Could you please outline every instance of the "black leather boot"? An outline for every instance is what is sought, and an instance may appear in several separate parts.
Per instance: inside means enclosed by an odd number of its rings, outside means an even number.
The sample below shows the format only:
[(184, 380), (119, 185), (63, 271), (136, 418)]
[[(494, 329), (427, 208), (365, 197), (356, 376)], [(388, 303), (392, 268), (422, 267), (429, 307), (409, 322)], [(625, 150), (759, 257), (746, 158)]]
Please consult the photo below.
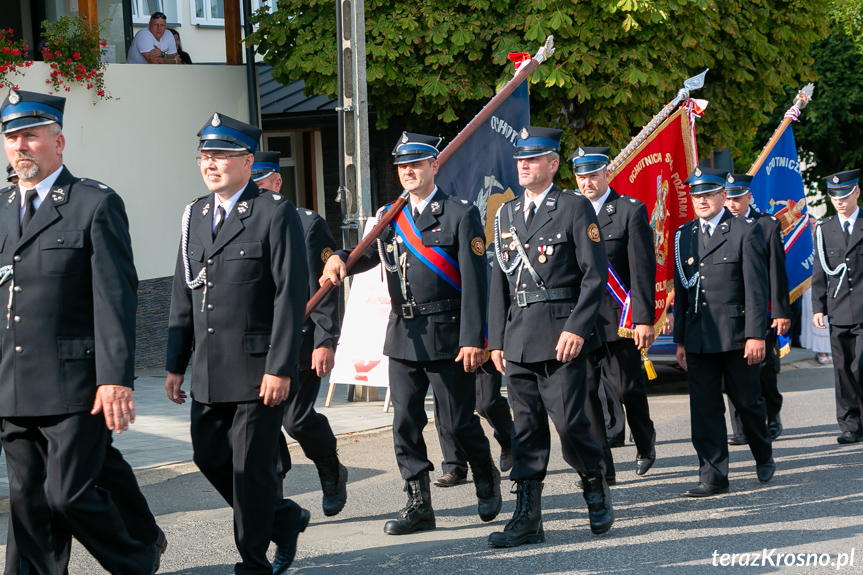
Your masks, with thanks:
[(490, 534), (488, 544), (493, 547), (514, 547), (525, 544), (545, 542), (541, 516), (541, 495), (543, 487), (542, 482), (534, 480), (522, 480), (517, 482), (516, 491), (516, 507), (513, 517), (502, 532), (497, 532)]
[(614, 521), (614, 514), (612, 506), (610, 491), (599, 468), (593, 472), (582, 476), (582, 482), (584, 486), (584, 491), (583, 495), (588, 507), (590, 527), (593, 534), (600, 535), (609, 531)]
[(401, 535), (413, 533), (417, 531), (434, 529), (436, 525), (434, 513), (431, 502), (430, 487), (430, 481), (428, 472), (424, 472), (415, 479), (406, 481), (404, 491), (408, 493), (407, 506), (398, 512), (397, 519), (388, 521), (384, 528), (385, 533), (393, 535)]
[(500, 473), (490, 458), (482, 463), (471, 463), (476, 493), (478, 500), (477, 510), (482, 521), (487, 522), (491, 521), (497, 517), (502, 505), (502, 498), (500, 490)]
[(316, 467), (318, 471), (323, 493), (322, 508), (326, 516), (335, 516), (344, 508), (347, 497), (346, 487), (348, 476), (348, 471), (340, 462), (336, 451), (330, 456), (314, 461)]

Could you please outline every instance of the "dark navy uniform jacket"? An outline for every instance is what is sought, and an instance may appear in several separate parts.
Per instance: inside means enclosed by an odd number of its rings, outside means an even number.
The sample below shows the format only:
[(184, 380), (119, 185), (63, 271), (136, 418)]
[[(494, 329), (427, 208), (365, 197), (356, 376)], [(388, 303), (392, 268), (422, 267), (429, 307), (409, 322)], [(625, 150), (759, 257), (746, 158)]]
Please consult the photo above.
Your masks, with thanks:
[(833, 215), (820, 220), (816, 225), (822, 231), (824, 242), (824, 257), (829, 268), (834, 269), (841, 264), (845, 264), (849, 267), (834, 299), (834, 295), (840, 276), (828, 277), (822, 267), (822, 259), (816, 242), (815, 251), (815, 262), (812, 281), (812, 298), (813, 312), (827, 315), (831, 324), (839, 326), (846, 326), (863, 324), (863, 297), (853, 295), (853, 291), (863, 285), (863, 219), (859, 214), (846, 246), (838, 216)]
[[(456, 289), (400, 244), (399, 251), (406, 254), (406, 280), (416, 303), (421, 304), (461, 298), (460, 309), (439, 312), (428, 315), (418, 315), (413, 319), (405, 319), (397, 312), (405, 302), (397, 273), (385, 272), (393, 310), (390, 314), (383, 354), (391, 358), (412, 361), (427, 361), (455, 359), (461, 347), (484, 347), (487, 292), (487, 281), (484, 233), (477, 207), (467, 201), (446, 194), (438, 188), (416, 223), (423, 245), (442, 248), (459, 266), (461, 278), (461, 292)], [(352, 268), (351, 273), (360, 273), (373, 268), (381, 262), (376, 241)], [(391, 227), (379, 237), (387, 244), (393, 241), (395, 230)], [(351, 251), (343, 250), (336, 253), (345, 261)], [(393, 252), (384, 252), (390, 264), (394, 264), (392, 258)]]
[(46, 416), (90, 411), (94, 402), (97, 386), (106, 384), (133, 387), (137, 279), (124, 204), (114, 191), (97, 181), (75, 178), (65, 166), (21, 237), (19, 219), (20, 199), (18, 186), (7, 188), (0, 196), (0, 265), (13, 265), (15, 275), (0, 288), (3, 301), (8, 301), (9, 287), (14, 284), (12, 307), (8, 327), (0, 325), (0, 416)]
[[(630, 298), (633, 324), (653, 325), (655, 314), (655, 292), (656, 268), (653, 231), (650, 226), (646, 207), (640, 200), (619, 194), (612, 189), (597, 216), (601, 234), (604, 239), (608, 260), (627, 290), (631, 290)], [(618, 329), (623, 310), (606, 288), (597, 322), (599, 333), (605, 342), (619, 340)]]
[[(526, 230), (523, 212), (523, 196), (514, 199), (500, 207), (500, 231), (506, 235), (510, 227), (507, 205), (511, 205), (515, 227), (531, 263), (548, 289), (569, 287), (575, 290), (571, 299), (533, 303), (523, 308), (511, 302), (510, 294), (514, 294), (516, 290), (535, 291), (539, 289), (526, 269), (521, 273), (520, 284), (516, 284), (518, 273), (516, 268), (511, 275), (505, 274), (497, 262), (493, 272), (489, 316), (489, 350), (503, 350), (505, 359), (521, 363), (543, 362), (556, 359), (555, 348), (562, 331), (571, 332), (585, 339), (583, 352), (594, 350), (600, 345), (596, 322), (606, 288), (608, 271), (605, 245), (598, 228), (596, 215), (591, 204), (586, 198), (553, 186), (535, 215), (530, 230)], [(553, 253), (540, 263), (540, 246), (553, 248)], [(504, 251), (512, 263), (518, 251), (505, 244)], [(510, 239), (503, 237), (504, 244)]]
[[(771, 318), (777, 318), (790, 319), (792, 314), (789, 296), (789, 290), (785, 259), (784, 241), (780, 223), (776, 217), (752, 209), (749, 215), (762, 227), (767, 250), (767, 258), (769, 277), (769, 285)], [(768, 318), (768, 324), (773, 322)]]
[(264, 374), (288, 376), (297, 381), (303, 321), (309, 282), (301, 222), (294, 204), (274, 192), (261, 192), (251, 179), (222, 226), (214, 243), (212, 236), (213, 211), (215, 206), (213, 193), (200, 198), (192, 204), (188, 249), (192, 279), (206, 266), (207, 271), (207, 292), (202, 288), (191, 290), (186, 286), (182, 257), (178, 255), (172, 295), (166, 368), (170, 372), (185, 373), (193, 348), (195, 352), (191, 388), (192, 398), (201, 403), (260, 401), (259, 388)]
[[(313, 211), (298, 207), (298, 213), (302, 222), (309, 274), (309, 287), (307, 299), (311, 298), (319, 289), (318, 279), (321, 277), (326, 260), (336, 249), (336, 242), (323, 217)], [(339, 317), (339, 289), (333, 289), (304, 323), (302, 344), (300, 354), (301, 369), (310, 369), (313, 350), (321, 346), (325, 340), (332, 339), (335, 346), (340, 334)]]
[[(701, 273), (700, 293), (696, 292), (697, 284), (688, 289), (684, 288), (676, 263), (672, 260), (675, 270), (674, 342), (685, 346), (686, 351), (692, 353), (717, 353), (743, 349), (747, 338), (763, 339), (767, 320), (767, 306), (769, 297), (766, 250), (762, 226), (756, 224), (754, 219), (731, 215), (726, 208), (716, 228), (706, 248), (702, 248), (702, 238), (699, 218), (680, 225), (679, 256), (686, 279), (690, 278), (697, 272)], [(696, 310), (696, 294), (699, 304)]]

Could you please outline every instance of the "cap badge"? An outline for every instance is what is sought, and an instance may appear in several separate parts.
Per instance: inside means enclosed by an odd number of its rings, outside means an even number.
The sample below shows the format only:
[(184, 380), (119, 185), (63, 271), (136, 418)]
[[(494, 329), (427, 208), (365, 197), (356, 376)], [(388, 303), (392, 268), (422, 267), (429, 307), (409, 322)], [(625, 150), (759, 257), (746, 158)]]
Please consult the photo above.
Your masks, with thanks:
[(401, 141), (403, 144), (407, 143), (409, 140), (409, 138), (406, 132), (403, 132), (403, 137), (402, 135)]
[(221, 124), (221, 120), (218, 114), (216, 113), (215, 113), (211, 121), (211, 126), (214, 127), (219, 127)]
[(839, 182), (839, 177), (834, 175), (832, 179), (832, 182), (835, 184)]
[(734, 179), (732, 175), (729, 175), (727, 178), (727, 182), (730, 183), (734, 183), (735, 180)]
[(8, 98), (9, 102), (13, 105), (17, 105), (20, 101), (20, 95), (13, 90), (11, 88), (10, 91)]
[(694, 174), (696, 177), (700, 177), (702, 174), (702, 170), (701, 172), (700, 168), (696, 168), (694, 172)]
[(579, 157), (583, 157), (585, 154), (585, 152), (580, 146), (577, 151), (577, 153)]
[(525, 140), (529, 138), (529, 132), (527, 128), (523, 127), (519, 133), (519, 137), (523, 140)]

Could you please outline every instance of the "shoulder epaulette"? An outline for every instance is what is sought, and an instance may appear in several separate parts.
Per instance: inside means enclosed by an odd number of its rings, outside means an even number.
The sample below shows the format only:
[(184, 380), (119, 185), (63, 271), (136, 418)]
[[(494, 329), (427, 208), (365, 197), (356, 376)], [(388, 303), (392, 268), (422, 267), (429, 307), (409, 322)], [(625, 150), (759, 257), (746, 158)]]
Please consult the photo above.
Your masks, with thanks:
[(79, 183), (87, 186), (93, 188), (106, 192), (114, 190), (108, 186), (98, 181), (88, 178), (79, 178)]
[(262, 198), (266, 198), (271, 201), (275, 203), (281, 203), (285, 198), (281, 195), (271, 190), (262, 190), (258, 197)]

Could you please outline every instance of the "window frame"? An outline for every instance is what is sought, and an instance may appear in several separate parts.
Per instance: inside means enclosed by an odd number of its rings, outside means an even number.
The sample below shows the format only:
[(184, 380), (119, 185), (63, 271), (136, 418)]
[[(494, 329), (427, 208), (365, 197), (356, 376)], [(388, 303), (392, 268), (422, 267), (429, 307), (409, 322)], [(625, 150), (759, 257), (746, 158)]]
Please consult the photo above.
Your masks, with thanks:
[[(167, 27), (182, 27), (183, 13), (181, 0), (157, 0), (161, 5), (160, 11), (169, 16)], [(134, 27), (147, 27), (150, 19), (150, 14), (143, 14), (145, 6), (147, 0), (130, 0), (132, 21)], [(177, 19), (175, 22), (169, 18), (175, 14), (169, 14), (164, 7), (168, 3), (173, 3), (175, 12)], [(136, 16), (135, 11), (136, 7), (142, 14), (141, 16)]]
[[(199, 0), (189, 0), (190, 16), (191, 24), (200, 27), (225, 27), (225, 22), (224, 18), (213, 18), (208, 14), (203, 18), (197, 17), (197, 7), (196, 5)], [(275, 11), (276, 0), (251, 0), (252, 4), (252, 11), (255, 12), (262, 6), (262, 2), (269, 4), (270, 14)], [(241, 24), (245, 22), (241, 9)], [(207, 3), (211, 0), (200, 0), (202, 2)], [(223, 5), (222, 9), (224, 13), (224, 0), (221, 0)]]

